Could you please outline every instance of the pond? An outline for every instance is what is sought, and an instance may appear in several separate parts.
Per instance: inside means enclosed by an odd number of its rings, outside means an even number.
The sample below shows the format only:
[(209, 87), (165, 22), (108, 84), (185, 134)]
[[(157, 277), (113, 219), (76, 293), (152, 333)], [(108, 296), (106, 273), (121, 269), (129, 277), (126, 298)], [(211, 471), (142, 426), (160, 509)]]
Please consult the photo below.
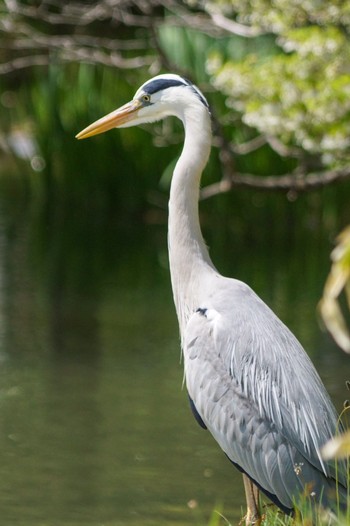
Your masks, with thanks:
[[(213, 510), (220, 509), (232, 524), (237, 524), (243, 513), (244, 497), (241, 478), (208, 434), (198, 426), (191, 415), (183, 382), (183, 375), (176, 318), (172, 300), (166, 260), (166, 230), (164, 225), (145, 225), (132, 237), (129, 229), (125, 232), (85, 225), (83, 234), (78, 227), (77, 212), (73, 210), (53, 222), (45, 211), (37, 213), (37, 206), (27, 202), (21, 206), (4, 197), (0, 204), (0, 466), (0, 509), (3, 524), (30, 526), (51, 525), (73, 526), (206, 525)], [(349, 378), (349, 358), (339, 350), (319, 327), (316, 308), (329, 267), (329, 233), (305, 229), (303, 236), (287, 243), (285, 239), (262, 240), (254, 245), (240, 245), (237, 255), (232, 249), (235, 239), (212, 255), (219, 268), (248, 282), (293, 330), (309, 351), (338, 409), (346, 397), (345, 380)]]

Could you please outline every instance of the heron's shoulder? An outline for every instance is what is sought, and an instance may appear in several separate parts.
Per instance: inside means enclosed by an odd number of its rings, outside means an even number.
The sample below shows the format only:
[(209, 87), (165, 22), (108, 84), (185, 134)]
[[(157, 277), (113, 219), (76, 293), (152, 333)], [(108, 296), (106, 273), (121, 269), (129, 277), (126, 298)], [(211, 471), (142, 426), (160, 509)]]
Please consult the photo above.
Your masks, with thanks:
[(242, 317), (246, 319), (252, 319), (256, 316), (265, 316), (273, 318), (276, 317), (268, 306), (254, 291), (249, 285), (237, 279), (218, 276), (217, 280), (213, 279), (208, 287), (205, 288), (201, 301), (203, 304), (198, 307), (203, 307), (210, 308), (215, 310), (229, 321)]
[(257, 363), (260, 367), (267, 368), (272, 379), (273, 371), (279, 370), (282, 356), (284, 365), (288, 363), (291, 368), (297, 363), (304, 369), (312, 369), (311, 363), (300, 342), (277, 315), (273, 311), (246, 283), (235, 279), (220, 277), (215, 286), (207, 289), (189, 320), (185, 332), (190, 335), (192, 341), (195, 333), (203, 335), (208, 334), (207, 341), (212, 340), (211, 344), (221, 356), (226, 356), (228, 362), (237, 361), (243, 363)]
[(224, 353), (251, 353), (258, 347), (261, 353), (272, 346), (271, 338), (275, 344), (277, 339), (291, 340), (287, 343), (293, 346), (297, 345), (296, 341), (293, 336), (279, 319), (257, 294), (245, 283), (239, 280), (218, 276), (218, 279), (213, 279), (205, 286), (187, 322), (185, 329), (185, 341), (201, 341), (201, 346), (213, 346), (217, 349), (224, 348)]

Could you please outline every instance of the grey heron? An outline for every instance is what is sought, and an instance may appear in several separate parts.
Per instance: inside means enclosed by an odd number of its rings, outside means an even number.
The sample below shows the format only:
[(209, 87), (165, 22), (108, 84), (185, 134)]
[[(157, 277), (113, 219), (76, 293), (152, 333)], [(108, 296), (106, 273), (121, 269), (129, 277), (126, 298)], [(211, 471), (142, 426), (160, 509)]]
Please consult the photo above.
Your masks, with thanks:
[(131, 101), (87, 127), (77, 135), (78, 140), (113, 129), (154, 122), (169, 116), (177, 116), (183, 123), (185, 136), (183, 149), (173, 173), (169, 201), (168, 242), (170, 269), (173, 294), (179, 324), (184, 361), (186, 384), (192, 410), (201, 426), (209, 430), (229, 459), (243, 474), (248, 509), (246, 519), (247, 524), (259, 521), (258, 495), (260, 490), (287, 514), (292, 514), (301, 494), (306, 494), (311, 503), (319, 503), (326, 508), (334, 509), (338, 504), (346, 506), (347, 490), (347, 476), (345, 463), (339, 462), (337, 466), (322, 459), (320, 449), (338, 430), (337, 413), (315, 368), (301, 345), (292, 333), (248, 285), (241, 281), (220, 275), (211, 260), (201, 232), (198, 211), (200, 179), (210, 153), (212, 136), (210, 110), (206, 99), (199, 89), (189, 81), (176, 74), (163, 74), (150, 79), (139, 88)]

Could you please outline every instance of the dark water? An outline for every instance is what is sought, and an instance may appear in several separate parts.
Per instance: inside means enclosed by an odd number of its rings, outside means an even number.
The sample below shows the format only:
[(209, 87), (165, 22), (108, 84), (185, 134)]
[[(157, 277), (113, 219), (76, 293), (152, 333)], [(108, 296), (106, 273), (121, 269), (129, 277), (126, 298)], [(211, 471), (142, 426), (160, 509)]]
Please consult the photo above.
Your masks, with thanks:
[[(241, 479), (205, 431), (201, 430), (190, 414), (184, 389), (177, 328), (166, 265), (166, 236), (164, 227), (148, 226), (134, 240), (112, 228), (94, 231), (89, 224), (81, 230), (69, 215), (53, 221), (50, 214), (38, 213), (36, 206), (21, 206), (5, 200), (0, 207), (0, 506), (1, 524), (31, 526), (50, 525), (206, 525), (213, 509), (218, 506), (233, 524), (239, 521), (244, 500)], [(233, 252), (234, 239), (215, 253), (213, 240), (213, 259), (230, 274), (248, 281), (280, 315), (308, 348), (338, 409), (347, 395), (344, 384), (349, 375), (349, 358), (339, 351), (319, 328), (315, 309), (328, 268), (329, 241), (326, 233), (305, 232), (302, 240), (295, 239), (286, 247), (285, 240), (242, 246)]]

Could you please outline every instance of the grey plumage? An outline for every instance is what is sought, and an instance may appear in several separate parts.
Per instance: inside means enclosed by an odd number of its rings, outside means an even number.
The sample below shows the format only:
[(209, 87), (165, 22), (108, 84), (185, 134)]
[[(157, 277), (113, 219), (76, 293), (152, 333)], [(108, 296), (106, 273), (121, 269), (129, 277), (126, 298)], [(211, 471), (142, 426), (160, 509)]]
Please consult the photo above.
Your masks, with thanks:
[[(298, 341), (288, 329), (246, 284), (236, 280), (220, 278), (205, 303), (198, 306), (201, 310), (192, 314), (188, 322), (183, 346), (187, 387), (190, 396), (204, 423), (230, 459), (239, 466), (266, 491), (274, 495), (284, 507), (292, 509), (300, 494), (306, 492), (316, 502), (320, 502), (327, 507), (334, 507), (336, 500), (335, 465), (322, 460), (319, 449), (339, 430), (338, 417), (320, 378), (310, 360)], [(338, 462), (339, 492), (344, 506), (346, 498), (346, 467), (344, 462)]]

